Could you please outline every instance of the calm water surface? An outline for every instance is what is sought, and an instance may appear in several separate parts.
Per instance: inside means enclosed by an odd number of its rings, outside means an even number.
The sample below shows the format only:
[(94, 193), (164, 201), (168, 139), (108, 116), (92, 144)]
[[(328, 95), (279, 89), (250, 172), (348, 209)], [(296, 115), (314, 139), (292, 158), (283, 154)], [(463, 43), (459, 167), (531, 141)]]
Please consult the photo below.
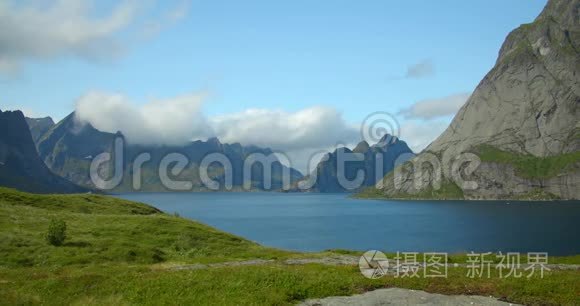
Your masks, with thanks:
[(319, 251), (329, 249), (346, 249), (361, 250), (378, 249), (391, 252), (401, 251), (478, 252), (490, 251), (537, 252), (547, 252), (551, 255), (580, 254), (580, 202), (516, 202), (494, 201), (386, 201), (350, 199), (346, 194), (294, 194), (272, 193), (136, 193), (119, 195), (118, 197), (150, 204), (168, 213), (176, 212), (185, 217), (197, 220), (227, 232), (233, 233), (267, 246), (303, 251)]

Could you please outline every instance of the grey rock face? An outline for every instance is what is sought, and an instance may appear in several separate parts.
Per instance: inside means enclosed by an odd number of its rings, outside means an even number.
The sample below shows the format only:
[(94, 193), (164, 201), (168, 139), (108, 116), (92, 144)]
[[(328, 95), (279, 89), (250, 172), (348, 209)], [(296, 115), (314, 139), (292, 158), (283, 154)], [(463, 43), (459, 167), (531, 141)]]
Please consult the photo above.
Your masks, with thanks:
[[(419, 157), (426, 154), (433, 154), (439, 157), (444, 176), (449, 182), (455, 159), (467, 152), (477, 153), (478, 146), (487, 145), (518, 155), (545, 158), (577, 153), (580, 149), (580, 0), (550, 0), (543, 11), (533, 23), (520, 26), (509, 34), (501, 49), (495, 66), (484, 78), (449, 126)], [(555, 176), (538, 179), (529, 179), (518, 176), (509, 164), (497, 164), (489, 161), (481, 163), (478, 168), (464, 179), (475, 180), (481, 188), (469, 190), (460, 186), (466, 198), (486, 199), (518, 197), (538, 190), (566, 199), (579, 199), (578, 182), (580, 160), (576, 160), (574, 164)], [(377, 188), (383, 188), (388, 196), (398, 193), (418, 194), (423, 188), (416, 188), (409, 184), (396, 184), (393, 175), (378, 184)], [(424, 171), (419, 180), (431, 181), (433, 172)], [(407, 174), (398, 178), (399, 181), (412, 178)]]
[(428, 147), (427, 151), (440, 152), (449, 149), (459, 152), (482, 143), (487, 143), (502, 149), (539, 156), (550, 156), (577, 151), (580, 147), (580, 139), (576, 138), (580, 124), (578, 109), (580, 104), (580, 26), (578, 14), (579, 1), (550, 1), (540, 16), (531, 24), (523, 25), (509, 34), (499, 53), (495, 67), (486, 75), (467, 102), (460, 110), (447, 130)]
[(543, 179), (532, 179), (519, 177), (516, 173), (513, 166), (494, 163), (482, 163), (478, 169), (473, 175), (473, 180), (478, 183), (478, 188), (474, 190), (464, 190), (466, 199), (509, 199), (519, 195), (525, 195), (535, 190), (542, 190), (547, 193), (552, 194), (564, 199), (580, 199), (580, 176), (577, 171)]
[(30, 129), (32, 136), (34, 142), (37, 143), (43, 135), (55, 125), (54, 121), (51, 117), (39, 118), (28, 118), (27, 116), (26, 121)]
[(386, 289), (380, 289), (362, 294), (348, 297), (329, 297), (321, 299), (314, 299), (305, 301), (299, 306), (341, 306), (346, 305), (371, 306), (394, 305), (446, 305), (450, 306), (461, 305), (484, 305), (488, 306), (497, 305), (516, 305), (510, 303), (504, 302), (492, 297), (456, 295), (456, 296), (429, 293), (423, 291), (395, 288), (390, 288)]

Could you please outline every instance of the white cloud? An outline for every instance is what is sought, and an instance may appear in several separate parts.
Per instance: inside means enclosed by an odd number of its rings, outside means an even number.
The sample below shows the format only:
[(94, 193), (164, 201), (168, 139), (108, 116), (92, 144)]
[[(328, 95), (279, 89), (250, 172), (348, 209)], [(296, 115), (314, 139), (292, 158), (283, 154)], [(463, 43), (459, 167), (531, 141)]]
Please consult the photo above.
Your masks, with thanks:
[(334, 145), (338, 142), (349, 142), (360, 138), (358, 130), (346, 123), (339, 112), (333, 108), (316, 106), (308, 108), (295, 112), (287, 112), (279, 110), (251, 109), (239, 113), (217, 116), (211, 120), (218, 138), (225, 142), (238, 142), (272, 147), (279, 150), (288, 150), (310, 148), (317, 148)]
[(292, 167), (306, 174), (316, 167), (322, 156), (337, 146), (347, 146), (351, 147), (360, 140), (360, 133), (357, 127), (347, 124), (338, 111), (332, 108), (316, 106), (308, 108), (295, 112), (287, 112), (279, 110), (251, 109), (243, 112), (215, 117), (211, 121), (217, 137), (223, 142), (228, 143), (239, 142), (243, 144), (252, 144), (273, 149), (285, 153), (291, 163)]
[(90, 17), (90, 3), (86, 1), (58, 1), (47, 7), (39, 4), (18, 5), (7, 2), (0, 3), (0, 58), (4, 65), (15, 66), (24, 58), (47, 58), (64, 55), (74, 55), (91, 59), (103, 59), (118, 56), (122, 51), (122, 46), (110, 36), (126, 27), (132, 20), (136, 11), (136, 6), (131, 2), (125, 1), (116, 6), (108, 16), (99, 19)]
[(204, 139), (215, 136), (225, 143), (237, 142), (247, 145), (267, 146), (276, 150), (292, 150), (333, 146), (338, 142), (349, 143), (360, 138), (357, 128), (346, 123), (339, 112), (332, 108), (324, 107), (313, 107), (294, 112), (289, 112), (278, 110), (254, 109), (208, 118), (201, 112), (205, 93), (194, 93), (168, 99), (149, 101), (145, 103), (134, 103), (124, 95), (93, 91), (79, 98), (76, 105), (76, 116), (80, 121), (89, 123), (99, 130), (112, 133), (121, 131), (131, 143), (146, 144), (176, 144), (198, 139)]
[[(53, 1), (27, 2), (23, 3), (14, 1), (0, 1), (0, 73), (11, 74), (17, 71), (22, 62), (31, 59), (48, 59), (69, 56), (75, 56), (91, 61), (106, 61), (117, 58), (125, 52), (128, 39), (122, 41), (118, 39), (118, 34), (136, 23), (141, 8), (144, 2), (132, 0), (124, 0), (120, 2), (109, 11), (96, 17), (94, 3), (90, 0), (57, 0)], [(189, 9), (189, 5), (180, 5), (173, 10), (166, 12), (162, 18), (163, 22), (169, 21), (173, 24), (184, 17)], [(164, 24), (159, 30), (165, 29)]]
[(408, 108), (402, 110), (398, 113), (409, 119), (424, 119), (426, 120), (453, 115), (456, 113), (467, 100), (471, 94), (465, 93), (459, 93), (441, 98), (421, 100), (415, 103)]
[(211, 129), (202, 113), (201, 108), (205, 93), (194, 93), (180, 96), (170, 99), (156, 100), (150, 101), (140, 106), (135, 104), (123, 95), (92, 91), (78, 99), (76, 106), (76, 116), (82, 122), (88, 122), (100, 131), (115, 133), (120, 130), (129, 142), (139, 144), (181, 144), (193, 139), (206, 138), (212, 134)]

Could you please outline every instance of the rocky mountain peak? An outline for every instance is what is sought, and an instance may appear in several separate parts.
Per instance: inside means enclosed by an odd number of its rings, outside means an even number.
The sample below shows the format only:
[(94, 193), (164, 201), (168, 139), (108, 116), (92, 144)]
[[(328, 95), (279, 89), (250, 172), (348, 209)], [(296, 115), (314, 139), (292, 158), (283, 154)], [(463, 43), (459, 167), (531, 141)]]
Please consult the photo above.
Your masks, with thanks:
[(0, 112), (0, 148), (0, 185), (17, 188), (26, 191), (43, 193), (54, 192), (81, 192), (85, 190), (53, 174), (46, 166), (39, 157), (34, 144), (30, 130), (23, 114), (21, 111), (10, 111)]
[(578, 24), (580, 0), (565, 1), (561, 0), (550, 0), (542, 13), (533, 23), (523, 25), (509, 34), (500, 51), (496, 64), (480, 83), (466, 103), (459, 111), (446, 131), (429, 146), (427, 150), (438, 152), (450, 150), (456, 153), (466, 151), (482, 144), (488, 144), (501, 149), (540, 157), (557, 155), (577, 151), (580, 147), (579, 138), (575, 136), (580, 128), (577, 122), (580, 99), (580, 33)]
[[(500, 50), (495, 66), (485, 76), (467, 101), (458, 112), (447, 129), (414, 160), (436, 158), (444, 174), (450, 176), (454, 161), (466, 154), (474, 154), (483, 160), (469, 178), (477, 183), (478, 189), (469, 189), (456, 185), (459, 194), (464, 198), (493, 199), (526, 197), (530, 194), (547, 194), (568, 199), (579, 199), (580, 179), (578, 156), (580, 149), (580, 25), (580, 0), (550, 0), (540, 15), (531, 23), (520, 26), (508, 35)], [(394, 175), (377, 185), (388, 195), (403, 194), (419, 194), (432, 186), (428, 184), (416, 189), (411, 183), (417, 178), (411, 166), (402, 170), (397, 178), (398, 188), (394, 182)], [(423, 169), (420, 181), (433, 182), (429, 168)], [(457, 182), (448, 181), (450, 187)]]
[(547, 4), (541, 14), (536, 18), (536, 22), (544, 18), (552, 18), (563, 27), (571, 28), (576, 30), (580, 28), (580, 1), (574, 0), (550, 0)]
[[(0, 130), (2, 130), (3, 137), (2, 139), (5, 144), (10, 145), (25, 145), (29, 143), (25, 140), (30, 137), (30, 133), (28, 130), (24, 115), (21, 111), (18, 110), (14, 111), (6, 111), (4, 112), (0, 111)], [(21, 129), (26, 126), (26, 131)]]
[(363, 153), (367, 152), (370, 148), (370, 146), (367, 142), (363, 140), (354, 148), (353, 152), (358, 153)]
[(397, 137), (389, 134), (385, 134), (376, 144), (371, 147), (375, 148), (379, 148), (384, 150), (388, 148), (390, 146), (392, 146), (396, 144), (401, 141)]
[(30, 132), (31, 132), (33, 139), (35, 143), (39, 141), (41, 136), (45, 133), (56, 124), (54, 122), (51, 117), (37, 118), (30, 118), (26, 117), (26, 122), (30, 128)]

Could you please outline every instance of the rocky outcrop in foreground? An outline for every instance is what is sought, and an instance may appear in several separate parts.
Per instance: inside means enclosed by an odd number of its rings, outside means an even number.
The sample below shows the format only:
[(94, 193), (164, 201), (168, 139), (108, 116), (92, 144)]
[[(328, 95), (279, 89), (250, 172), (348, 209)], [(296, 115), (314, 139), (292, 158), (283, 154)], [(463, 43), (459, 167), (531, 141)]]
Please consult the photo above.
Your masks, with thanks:
[(387, 289), (381, 289), (354, 296), (334, 297), (319, 299), (308, 300), (298, 305), (301, 306), (334, 306), (351, 305), (368, 306), (391, 305), (445, 305), (449, 306), (460, 305), (481, 305), (485, 306), (500, 305), (516, 305), (514, 304), (501, 301), (492, 297), (457, 295), (456, 296), (428, 293), (423, 291), (397, 288), (389, 288)]
[(550, 0), (542, 12), (533, 23), (523, 25), (510, 33), (500, 50), (496, 64), (481, 82), (466, 103), (459, 111), (446, 131), (413, 160), (414, 165), (408, 164), (397, 169), (376, 185), (377, 190), (367, 193), (392, 198), (418, 198), (513, 199), (580, 199), (580, 53), (580, 0)]

